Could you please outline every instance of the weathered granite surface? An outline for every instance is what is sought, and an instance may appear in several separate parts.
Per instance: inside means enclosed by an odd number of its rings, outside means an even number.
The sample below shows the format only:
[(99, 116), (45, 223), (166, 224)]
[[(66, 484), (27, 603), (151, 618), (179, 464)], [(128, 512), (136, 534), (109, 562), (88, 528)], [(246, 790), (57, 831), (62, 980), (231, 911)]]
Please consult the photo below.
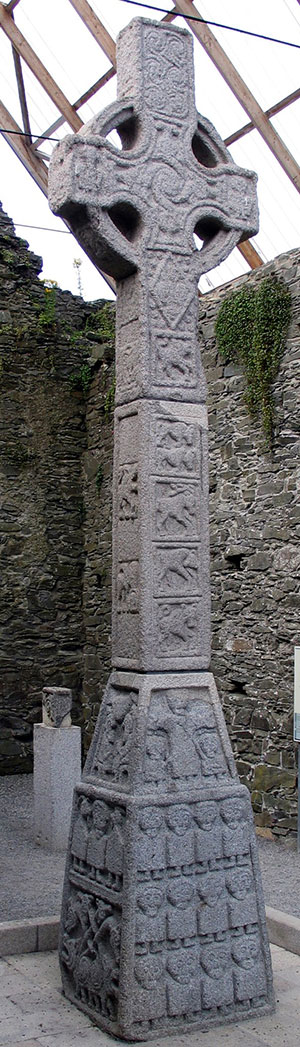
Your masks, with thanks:
[(64, 990), (68, 997), (105, 1029), (128, 1040), (143, 1040), (179, 1029), (183, 1032), (265, 1013), (272, 1002), (272, 979), (249, 792), (239, 783), (214, 681), (210, 673), (138, 674), (118, 670), (110, 678), (84, 774), (84, 784), (75, 791), (69, 851), (65, 879), (60, 951)]
[(43, 724), (54, 728), (67, 727), (71, 726), (72, 692), (69, 688), (47, 687), (42, 690), (42, 699)]
[(66, 851), (68, 841), (74, 786), (81, 778), (81, 732), (78, 726), (63, 726), (54, 728), (43, 723), (36, 723), (34, 727), (34, 837), (37, 844), (52, 853)]
[[(121, 32), (118, 44), (119, 102), (84, 128), (83, 133), (66, 139), (54, 152), (49, 171), (49, 197), (52, 210), (66, 218), (93, 260), (117, 278), (117, 369), (114, 465), (113, 556), (113, 663), (117, 668), (110, 678), (82, 780), (75, 793), (63, 898), (60, 957), (64, 992), (101, 1027), (128, 1040), (139, 1040), (178, 1029), (199, 1028), (265, 1013), (273, 1007), (272, 976), (249, 793), (238, 782), (222, 712), (211, 674), (204, 672), (210, 662), (210, 600), (208, 554), (208, 486), (205, 389), (197, 340), (197, 283), (200, 273), (225, 257), (236, 243), (256, 230), (257, 212), (254, 175), (235, 168), (214, 129), (194, 111), (192, 40), (187, 32), (138, 19)], [(104, 137), (116, 125), (124, 141), (121, 154)], [(178, 377), (178, 338), (184, 344), (185, 371)], [(203, 237), (203, 250), (198, 254), (192, 236), (194, 229)]]

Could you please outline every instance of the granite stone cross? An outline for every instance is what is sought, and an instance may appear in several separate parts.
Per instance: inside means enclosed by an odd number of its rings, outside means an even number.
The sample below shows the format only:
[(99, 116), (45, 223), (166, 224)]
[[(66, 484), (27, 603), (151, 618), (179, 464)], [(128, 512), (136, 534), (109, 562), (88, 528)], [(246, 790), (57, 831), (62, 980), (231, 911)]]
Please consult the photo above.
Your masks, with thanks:
[[(200, 275), (223, 260), (235, 245), (258, 229), (254, 174), (237, 168), (215, 130), (195, 109), (192, 40), (187, 31), (137, 18), (120, 35), (118, 43), (118, 101), (57, 147), (49, 169), (50, 204), (54, 212), (63, 216), (95, 264), (117, 279), (116, 387), (113, 528), (113, 665), (81, 784), (75, 792), (64, 894), (60, 953), (64, 992), (103, 1028), (129, 1040), (150, 1038), (176, 1029), (195, 1028), (265, 1013), (272, 1007), (272, 980), (249, 794), (239, 783), (217, 692), (210, 672), (210, 617), (207, 423), (204, 380), (197, 338), (197, 284)], [(120, 134), (121, 151), (108, 138), (113, 128)]]

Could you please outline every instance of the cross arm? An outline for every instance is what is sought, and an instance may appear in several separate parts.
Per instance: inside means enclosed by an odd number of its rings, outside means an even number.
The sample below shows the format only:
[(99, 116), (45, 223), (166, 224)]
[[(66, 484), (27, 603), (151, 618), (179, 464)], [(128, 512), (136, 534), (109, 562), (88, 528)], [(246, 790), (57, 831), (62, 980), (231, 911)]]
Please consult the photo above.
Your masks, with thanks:
[(133, 105), (127, 102), (115, 102), (101, 114), (85, 125), (81, 133), (66, 137), (53, 152), (49, 168), (49, 204), (52, 211), (66, 220), (76, 238), (95, 265), (117, 279), (121, 279), (135, 271), (137, 264), (136, 254), (132, 241), (133, 228), (137, 219), (136, 213), (131, 200), (130, 187), (126, 190), (123, 174), (127, 166), (126, 156), (106, 139), (111, 129), (116, 128), (127, 142), (130, 137), (130, 130), (133, 117)]
[(198, 265), (199, 275), (221, 263), (237, 245), (257, 233), (259, 222), (256, 187), (257, 175), (253, 172), (240, 168), (236, 165), (218, 133), (209, 120), (198, 113), (196, 128), (192, 141), (193, 157), (190, 195), (193, 201), (187, 218), (190, 236), (195, 232), (204, 245), (198, 255)]

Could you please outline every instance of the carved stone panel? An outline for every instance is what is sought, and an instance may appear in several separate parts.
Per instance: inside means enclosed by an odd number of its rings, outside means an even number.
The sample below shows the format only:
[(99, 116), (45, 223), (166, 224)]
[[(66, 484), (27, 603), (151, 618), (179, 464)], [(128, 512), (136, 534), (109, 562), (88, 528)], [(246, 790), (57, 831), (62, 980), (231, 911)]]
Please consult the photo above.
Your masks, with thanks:
[(86, 891), (95, 891), (99, 894), (104, 888), (104, 897), (112, 899), (115, 892), (119, 893), (122, 888), (124, 852), (124, 838), (125, 812), (122, 807), (106, 803), (103, 799), (94, 798), (83, 793), (79, 792), (74, 809), (70, 847), (70, 881), (80, 887), (84, 887)]
[(195, 477), (201, 477), (201, 434), (197, 425), (175, 420), (171, 415), (169, 419), (158, 415), (156, 423), (156, 431), (155, 435), (156, 453), (155, 471), (160, 475)]
[(210, 620), (209, 561), (207, 507), (207, 458), (206, 413), (202, 407), (184, 404), (178, 407), (162, 402), (158, 404), (136, 401), (134, 406), (117, 410), (115, 441), (115, 471), (114, 490), (115, 520), (113, 550), (113, 660), (119, 666), (153, 670), (163, 665), (167, 668), (206, 667), (209, 657), (209, 624)]
[(195, 543), (187, 548), (183, 545), (155, 545), (154, 550), (154, 595), (172, 596), (176, 595), (185, 596), (194, 596), (202, 594), (201, 579), (199, 545)]
[(121, 927), (121, 909), (116, 905), (95, 896), (86, 894), (72, 887), (70, 892), (66, 910), (61, 945), (61, 961), (65, 991), (72, 999), (97, 1018), (103, 1017), (112, 1023), (116, 1020), (118, 1007)]
[[(164, 690), (153, 690), (150, 701), (147, 725), (145, 736), (145, 751), (143, 769), (145, 781), (154, 784), (161, 791), (178, 789), (188, 785), (209, 785), (218, 781), (230, 781), (232, 776), (232, 768), (229, 763), (213, 708), (203, 697), (201, 690), (175, 687)], [(204, 818), (202, 836), (206, 838), (207, 828), (209, 833), (217, 814), (213, 803), (207, 803)], [(200, 821), (198, 833), (198, 850), (200, 849), (201, 825)], [(221, 841), (221, 827), (218, 832)], [(221, 846), (215, 841), (215, 848)], [(199, 819), (201, 809), (199, 804)], [(215, 840), (215, 828), (213, 834)]]
[(196, 350), (192, 338), (167, 332), (155, 333), (155, 350), (153, 342), (152, 352), (154, 379), (155, 385), (162, 388), (174, 388), (177, 392), (177, 387), (182, 387), (191, 393), (195, 388), (197, 383)]
[(129, 786), (132, 776), (132, 753), (135, 743), (136, 708), (137, 698), (137, 692), (132, 690), (113, 686), (109, 683), (102, 704), (101, 712), (85, 767), (85, 778), (101, 780), (108, 785), (119, 787), (126, 790)]
[[(240, 788), (229, 799), (220, 786), (214, 792), (215, 799), (186, 803), (148, 805), (140, 811), (138, 819), (135, 858), (137, 865), (137, 914), (135, 922), (135, 953), (132, 1022), (138, 1038), (154, 1035), (154, 1030), (166, 1029), (173, 1018), (180, 1015), (182, 1023), (214, 1024), (220, 1014), (232, 1019), (243, 1015), (255, 991), (257, 1008), (267, 1008), (269, 996), (269, 976), (265, 964), (265, 949), (259, 929), (258, 886), (252, 859), (253, 835), (250, 843), (249, 800)], [(235, 833), (234, 805), (239, 809), (239, 823), (246, 830), (247, 850), (241, 862), (239, 837)], [(222, 835), (224, 822), (232, 829), (229, 857), (228, 841)], [(258, 980), (254, 991), (255, 962), (258, 966)], [(199, 834), (206, 832), (206, 845)], [(155, 1012), (155, 993), (159, 1006)]]

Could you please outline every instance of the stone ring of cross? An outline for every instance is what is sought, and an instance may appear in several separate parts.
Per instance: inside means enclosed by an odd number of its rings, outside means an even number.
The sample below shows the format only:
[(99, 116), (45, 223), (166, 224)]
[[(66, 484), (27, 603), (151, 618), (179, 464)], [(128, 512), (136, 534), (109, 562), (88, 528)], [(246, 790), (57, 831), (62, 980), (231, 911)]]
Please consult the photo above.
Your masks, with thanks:
[[(76, 237), (98, 268), (119, 280), (147, 266), (147, 248), (167, 250), (170, 244), (187, 258), (190, 272), (194, 280), (225, 259), (236, 244), (257, 232), (258, 216), (255, 188), (257, 175), (237, 166), (211, 123), (197, 113), (194, 101), (192, 43), (185, 33), (186, 57), (185, 76), (179, 91), (174, 81), (174, 70), (168, 53), (159, 55), (159, 64), (153, 56), (146, 78), (141, 67), (137, 69), (137, 93), (126, 98), (126, 67), (119, 77), (119, 99), (85, 125), (80, 133), (67, 136), (56, 149), (50, 164), (49, 181), (49, 202), (52, 209), (69, 223)], [(108, 138), (113, 130), (118, 132), (121, 149)]]

